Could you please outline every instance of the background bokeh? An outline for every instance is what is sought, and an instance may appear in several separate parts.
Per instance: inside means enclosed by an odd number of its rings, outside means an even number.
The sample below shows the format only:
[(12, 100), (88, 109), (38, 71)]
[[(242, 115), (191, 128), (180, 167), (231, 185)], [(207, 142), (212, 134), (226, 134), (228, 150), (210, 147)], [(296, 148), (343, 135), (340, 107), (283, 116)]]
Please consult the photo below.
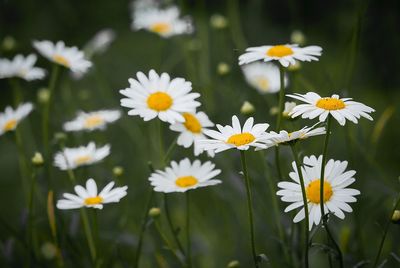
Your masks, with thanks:
[[(61, 131), (62, 123), (73, 118), (77, 110), (89, 111), (106, 108), (120, 108), (125, 116), (103, 132), (68, 134), (67, 146), (78, 146), (92, 140), (99, 144), (111, 143), (113, 153), (102, 163), (78, 170), (77, 175), (80, 184), (92, 176), (101, 186), (113, 178), (112, 167), (121, 166), (126, 170), (117, 183), (130, 186), (126, 198), (97, 212), (100, 237), (100, 253), (103, 257), (103, 267), (131, 267), (142, 217), (149, 193), (148, 162), (158, 165), (159, 152), (155, 121), (144, 123), (139, 117), (128, 117), (125, 109), (119, 106), (119, 90), (128, 86), (128, 79), (138, 72), (153, 69), (192, 81), (194, 90), (201, 93), (202, 108), (215, 123), (229, 124), (232, 114), (238, 114), (245, 99), (254, 104), (256, 122), (269, 122), (273, 127), (275, 119), (268, 111), (277, 104), (277, 95), (261, 95), (247, 85), (237, 63), (237, 57), (249, 46), (290, 42), (290, 35), (295, 29), (305, 33), (307, 44), (321, 46), (324, 50), (319, 62), (302, 64), (301, 70), (289, 74), (290, 84), (288, 91), (302, 93), (314, 91), (322, 95), (338, 94), (351, 97), (374, 108), (374, 121), (362, 120), (356, 125), (349, 123), (344, 127), (334, 126), (329, 151), (329, 158), (349, 161), (349, 168), (357, 171), (355, 187), (362, 192), (358, 202), (353, 205), (354, 212), (346, 215), (346, 220), (332, 219), (331, 224), (345, 254), (346, 268), (374, 258), (394, 198), (399, 191), (399, 141), (400, 59), (399, 46), (400, 4), (397, 0), (379, 1), (318, 1), (314, 0), (292, 1), (235, 0), (223, 1), (177, 1), (183, 14), (192, 16), (196, 30), (193, 35), (164, 39), (144, 31), (134, 32), (130, 29), (131, 13), (129, 1), (92, 1), (0, 0), (0, 41), (11, 36), (16, 40), (15, 48), (7, 49), (2, 45), (1, 57), (11, 57), (17, 53), (33, 53), (32, 40), (64, 40), (67, 45), (83, 47), (95, 33), (104, 28), (116, 30), (116, 40), (106, 52), (93, 58), (94, 68), (80, 80), (73, 80), (65, 69), (57, 86), (51, 115), (52, 133)], [(238, 152), (229, 151), (217, 155), (214, 160), (223, 173), (218, 177), (224, 181), (222, 185), (197, 190), (192, 192), (193, 254), (195, 267), (224, 267), (230, 261), (236, 259), (249, 268), (250, 253), (248, 240), (245, 191), (239, 173), (240, 161)], [(26, 199), (21, 188), (17, 151), (12, 133), (0, 137), (0, 267), (21, 267), (27, 254), (19, 242), (26, 226)], [(268, 181), (275, 186), (277, 182), (272, 149), (265, 154), (249, 153), (249, 167), (254, 189), (257, 241), (257, 248), (270, 258), (270, 267), (285, 267), (276, 225), (278, 219), (294, 243), (290, 250), (294, 256), (299, 254), (296, 244), (300, 226), (291, 224), (292, 215), (283, 214), (283, 203), (277, 200), (282, 210), (278, 218), (272, 211), (271, 198), (276, 198), (270, 190)], [(60, 237), (68, 267), (89, 265), (89, 254), (77, 211), (56, 211)], [(162, 247), (162, 243), (151, 225), (145, 237), (141, 267), (176, 267), (174, 260)], [(35, 225), (38, 231), (38, 247), (52, 240), (45, 210), (47, 193), (46, 184), (39, 169)], [(38, 103), (36, 109), (21, 126), (27, 156), (31, 157), (35, 151), (41, 151), (40, 108)], [(396, 267), (399, 263), (400, 247), (398, 243), (399, 226), (391, 226), (381, 259), (387, 259), (386, 267)], [(180, 194), (170, 194), (174, 224), (184, 227), (184, 197)], [(65, 172), (52, 171), (56, 197), (73, 190)], [(37, 103), (37, 90), (47, 85), (48, 80), (22, 83), (24, 99)], [(321, 154), (323, 137), (316, 137), (302, 143), (301, 154)], [(6, 80), (0, 80), (0, 109), (12, 104), (12, 89)], [(321, 249), (314, 247), (310, 256), (313, 267), (326, 267), (328, 262)], [(216, 29), (210, 26), (210, 17), (217, 12), (227, 17), (229, 24), (225, 29)], [(177, 160), (187, 156), (193, 158), (191, 149), (177, 147), (172, 158)], [(289, 172), (292, 159), (289, 150), (283, 149), (284, 175)], [(287, 129), (296, 129), (312, 122), (299, 120), (285, 123)], [(165, 124), (163, 128), (166, 147), (176, 138)], [(217, 72), (220, 62), (230, 65), (230, 72), (223, 75)], [(54, 261), (43, 256), (39, 267), (54, 267)], [(50, 70), (50, 63), (40, 56), (38, 65)], [(52, 138), (52, 151), (60, 149)], [(323, 241), (324, 236), (317, 234), (315, 241)], [(153, 205), (162, 204), (160, 196)]]

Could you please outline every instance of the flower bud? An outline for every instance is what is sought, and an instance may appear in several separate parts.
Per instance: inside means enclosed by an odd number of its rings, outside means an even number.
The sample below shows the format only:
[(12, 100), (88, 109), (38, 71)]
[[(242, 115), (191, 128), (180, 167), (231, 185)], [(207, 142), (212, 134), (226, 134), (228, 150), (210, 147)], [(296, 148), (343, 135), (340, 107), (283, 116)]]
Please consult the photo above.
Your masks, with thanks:
[(58, 132), (54, 134), (54, 139), (55, 139), (57, 143), (63, 143), (66, 139), (67, 141), (67, 135), (65, 133), (61, 132)]
[(304, 34), (299, 30), (295, 30), (291, 33), (291, 37), (290, 38), (292, 43), (295, 43), (300, 45), (304, 45), (306, 42), (306, 38)]
[(120, 166), (115, 166), (112, 171), (112, 172), (115, 177), (119, 177), (123, 175), (124, 172), (124, 168)]
[(399, 224), (400, 224), (400, 210), (395, 210), (392, 216), (392, 223)]
[(47, 103), (50, 99), (50, 91), (46, 88), (40, 88), (38, 92), (37, 91), (37, 96), (38, 102), (43, 104)]
[(44, 160), (42, 154), (38, 152), (35, 152), (35, 153), (31, 160), (33, 165), (38, 166), (42, 166), (44, 164)]
[(4, 50), (7, 51), (11, 51), (15, 49), (16, 48), (16, 44), (17, 44), (15, 39), (13, 38), (15, 37), (10, 36), (6, 36), (3, 40), (1, 45)]
[(228, 25), (228, 21), (226, 17), (220, 14), (214, 14), (210, 17), (210, 21), (211, 27), (212, 27), (216, 29), (223, 29), (227, 27)]
[(255, 108), (252, 103), (248, 102), (249, 101), (244, 101), (241, 107), (240, 112), (244, 115), (252, 114), (255, 110)]
[(240, 267), (240, 265), (239, 261), (235, 260), (234, 260), (230, 262), (229, 262), (227, 266), (227, 268), (236, 268)]
[(45, 259), (51, 260), (52, 259), (57, 255), (57, 247), (53, 244), (50, 242), (46, 242), (42, 245), (41, 250), (41, 252)]
[(161, 213), (161, 212), (160, 208), (156, 207), (153, 207), (149, 210), (148, 215), (153, 218), (157, 218)]
[(230, 71), (230, 67), (227, 63), (223, 62), (220, 62), (217, 66), (217, 74), (218, 74), (222, 76), (228, 74)]
[(293, 65), (289, 65), (288, 69), (287, 67), (288, 71), (294, 72), (297, 71), (301, 69), (301, 63), (299, 61), (295, 61), (295, 64)]

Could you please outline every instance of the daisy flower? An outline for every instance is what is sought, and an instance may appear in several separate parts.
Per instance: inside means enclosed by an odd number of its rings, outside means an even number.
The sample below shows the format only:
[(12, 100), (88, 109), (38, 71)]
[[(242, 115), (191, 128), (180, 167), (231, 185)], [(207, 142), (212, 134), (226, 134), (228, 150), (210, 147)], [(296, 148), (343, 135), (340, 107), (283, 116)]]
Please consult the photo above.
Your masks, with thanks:
[(34, 66), (37, 60), (37, 55), (31, 54), (26, 57), (20, 54), (15, 56), (12, 60), (4, 59), (0, 59), (0, 78), (7, 78), (18, 77), (23, 79), (27, 81), (38, 80), (45, 78), (46, 71), (44, 69)]
[(103, 29), (95, 34), (95, 36), (85, 45), (84, 50), (86, 54), (89, 58), (95, 54), (99, 54), (103, 53), (110, 47), (111, 43), (115, 40), (116, 36), (116, 32), (114, 30), (110, 29)]
[(83, 112), (79, 112), (76, 118), (73, 120), (65, 123), (63, 127), (65, 131), (79, 131), (83, 130), (90, 131), (98, 129), (100, 130), (104, 130), (107, 124), (114, 122), (120, 118), (121, 112), (117, 110), (98, 110), (100, 111), (88, 112), (90, 113)]
[(74, 191), (75, 189), (76, 194), (64, 193), (63, 196), (65, 199), (58, 200), (56, 205), (58, 209), (74, 209), (84, 207), (94, 208), (99, 209), (103, 209), (103, 204), (112, 203), (118, 203), (127, 193), (128, 186), (119, 187), (113, 188), (115, 183), (111, 182), (106, 185), (100, 193), (98, 193), (96, 182), (91, 178), (86, 181), (86, 188), (80, 185), (75, 186)]
[(275, 61), (279, 61), (282, 66), (287, 67), (290, 65), (295, 65), (296, 61), (318, 61), (318, 56), (321, 56), (322, 48), (318, 46), (314, 46), (300, 47), (295, 44), (288, 44), (284, 45), (266, 46), (255, 47), (251, 47), (246, 49), (246, 53), (242, 54), (239, 58), (239, 65), (250, 63), (255, 61), (262, 60), (265, 62)]
[[(324, 201), (325, 211), (332, 213), (342, 220), (345, 216), (344, 212), (352, 212), (352, 208), (347, 204), (358, 201), (354, 196), (359, 195), (360, 191), (346, 187), (355, 182), (355, 178), (353, 176), (357, 173), (353, 170), (345, 171), (349, 162), (345, 161), (337, 161), (330, 159), (325, 166), (324, 193)], [(322, 155), (317, 158), (314, 156), (304, 157), (302, 168), (302, 172), (305, 186), (308, 205), (309, 217), (309, 227), (311, 231), (313, 224), (318, 225), (321, 219), (320, 202), (320, 176), (322, 161)], [(300, 181), (295, 162), (291, 162), (294, 171), (289, 173), (290, 178), (295, 182), (290, 182), (286, 181), (277, 183), (280, 189), (276, 194), (281, 197), (281, 201), (293, 203), (286, 207), (285, 212), (288, 212), (292, 210), (304, 206), (303, 202)], [(304, 207), (294, 217), (293, 222), (299, 222), (305, 218)]]
[(203, 112), (198, 112), (196, 113), (184, 113), (182, 114), (185, 120), (184, 122), (178, 122), (174, 124), (170, 125), (170, 129), (180, 133), (177, 140), (177, 144), (186, 148), (189, 148), (194, 143), (194, 153), (196, 156), (203, 152), (203, 150), (197, 146), (196, 140), (203, 139), (207, 139), (203, 133), (208, 127), (213, 127), (214, 123), (210, 121), (207, 115)]
[(294, 102), (285, 102), (284, 107), (284, 111), (283, 109), (282, 115), (285, 117), (290, 117), (289, 115), (290, 113), (296, 105), (296, 103)]
[(33, 43), (34, 47), (38, 50), (40, 54), (48, 59), (53, 62), (63, 66), (69, 69), (73, 72), (80, 73), (85, 73), (92, 65), (91, 61), (86, 60), (83, 52), (76, 47), (66, 47), (63, 41), (59, 41), (55, 44), (50, 41), (34, 41)]
[(191, 163), (187, 157), (178, 163), (174, 161), (171, 162), (170, 167), (167, 167), (164, 171), (158, 170), (151, 174), (149, 180), (154, 187), (154, 191), (167, 193), (176, 192), (185, 192), (189, 190), (218, 184), (222, 181), (213, 179), (212, 178), (220, 174), (221, 170), (215, 169), (215, 164), (208, 161), (203, 164), (198, 159)]
[(333, 95), (330, 97), (322, 97), (316, 93), (312, 92), (305, 94), (289, 94), (286, 96), (306, 102), (306, 104), (300, 104), (293, 108), (289, 115), (294, 118), (300, 115), (304, 118), (313, 119), (319, 116), (319, 121), (324, 122), (330, 113), (337, 121), (341, 126), (345, 125), (347, 119), (357, 124), (360, 117), (364, 117), (372, 121), (373, 119), (368, 113), (374, 112), (375, 110), (361, 103), (353, 101), (351, 98), (344, 98), (340, 99), (338, 95)]
[(325, 127), (320, 127), (316, 128), (312, 127), (305, 127), (299, 130), (292, 132), (287, 132), (286, 130), (282, 130), (278, 133), (272, 131), (268, 134), (271, 134), (269, 141), (274, 143), (276, 145), (283, 144), (287, 144), (290, 142), (294, 142), (300, 140), (306, 139), (313, 136), (322, 135), (326, 133)]
[(73, 169), (77, 168), (81, 166), (90, 165), (101, 161), (110, 154), (110, 145), (106, 145), (97, 149), (94, 142), (90, 142), (87, 146), (82, 146), (75, 148), (66, 148), (56, 154), (54, 158), (54, 165), (60, 169), (63, 170)]
[[(270, 93), (274, 93), (279, 92), (280, 88), (280, 75), (279, 68), (274, 65), (275, 64), (269, 63), (255, 62), (248, 65), (244, 65), (242, 68), (245, 78), (248, 84), (257, 90), (260, 94)], [(285, 76), (285, 81), (284, 83), (286, 87), (288, 83), (287, 75)]]
[(175, 6), (164, 9), (155, 8), (141, 9), (133, 13), (132, 30), (139, 30), (144, 29), (151, 32), (155, 33), (162, 37), (167, 38), (175, 35), (188, 34), (193, 33), (193, 26), (190, 18), (187, 17), (183, 18), (179, 18), (180, 14), (179, 9)]
[(33, 107), (32, 103), (23, 103), (25, 104), (21, 104), (14, 110), (12, 107), (8, 106), (3, 113), (0, 113), (0, 135), (1, 135), (9, 131), (11, 131), (15, 130), (18, 125), (22, 119), (23, 119), (32, 111)]
[(192, 83), (181, 78), (175, 78), (171, 80), (169, 75), (165, 73), (158, 75), (154, 70), (150, 70), (148, 78), (144, 73), (140, 72), (136, 73), (137, 79), (129, 78), (130, 87), (119, 91), (122, 95), (128, 97), (121, 99), (121, 106), (125, 107), (132, 108), (127, 114), (133, 116), (138, 115), (143, 118), (143, 120), (148, 121), (157, 117), (161, 120), (173, 124), (176, 122), (185, 122), (185, 119), (182, 113), (194, 113), (197, 107), (201, 105), (198, 101), (194, 100), (201, 95), (198, 93), (189, 93), (192, 89)]
[(218, 124), (216, 125), (219, 131), (213, 130), (204, 130), (204, 134), (213, 139), (199, 140), (197, 142), (199, 147), (204, 150), (211, 150), (217, 153), (233, 148), (240, 150), (248, 150), (250, 146), (254, 147), (257, 149), (266, 149), (273, 144), (268, 142), (270, 134), (265, 133), (270, 124), (254, 124), (254, 120), (253, 117), (248, 118), (242, 128), (237, 116), (232, 116), (232, 126), (223, 126)]

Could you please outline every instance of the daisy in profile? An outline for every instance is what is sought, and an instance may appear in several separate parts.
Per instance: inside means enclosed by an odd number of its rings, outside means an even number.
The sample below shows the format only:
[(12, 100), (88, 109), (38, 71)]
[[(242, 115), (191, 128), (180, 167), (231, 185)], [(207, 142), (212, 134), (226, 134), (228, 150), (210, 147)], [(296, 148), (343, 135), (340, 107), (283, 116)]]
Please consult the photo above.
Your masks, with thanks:
[(7, 132), (15, 130), (18, 125), (22, 119), (23, 119), (32, 111), (33, 107), (32, 103), (23, 103), (25, 104), (21, 104), (14, 110), (11, 106), (7, 106), (4, 112), (0, 113), (0, 135), (1, 135)]
[[(242, 70), (246, 80), (249, 85), (256, 89), (259, 93), (263, 94), (268, 93), (274, 93), (279, 92), (280, 88), (280, 77), (279, 68), (272, 63), (254, 62), (254, 63), (242, 66)], [(288, 84), (288, 80), (286, 75), (285, 78), (285, 86), (289, 85)]]
[(273, 144), (269, 142), (270, 134), (265, 133), (270, 124), (254, 124), (254, 120), (253, 117), (248, 118), (242, 128), (237, 116), (232, 116), (232, 126), (223, 126), (218, 124), (216, 125), (219, 131), (213, 130), (204, 130), (205, 135), (212, 139), (200, 140), (197, 141), (199, 147), (203, 150), (207, 151), (211, 150), (217, 153), (230, 149), (235, 148), (239, 150), (247, 150), (251, 147), (255, 147), (255, 149), (265, 149), (273, 145)]
[(291, 132), (287, 132), (286, 130), (282, 130), (278, 133), (277, 133), (273, 131), (269, 132), (271, 135), (269, 141), (274, 143), (275, 145), (284, 144), (288, 144), (291, 142), (295, 142), (299, 140), (303, 140), (313, 136), (322, 135), (326, 133), (325, 127), (317, 127), (316, 129), (314, 125), (313, 127), (305, 127), (299, 130)]
[(175, 78), (171, 80), (170, 76), (166, 72), (159, 75), (153, 70), (150, 70), (148, 77), (142, 72), (137, 73), (137, 79), (129, 78), (130, 87), (119, 91), (122, 95), (128, 97), (121, 99), (121, 106), (131, 108), (131, 110), (127, 114), (132, 116), (139, 115), (144, 121), (148, 121), (157, 117), (161, 120), (173, 124), (176, 122), (185, 122), (185, 119), (182, 113), (194, 113), (197, 107), (201, 105), (198, 101), (194, 100), (201, 95), (198, 93), (190, 93), (192, 87), (192, 83), (182, 78)]
[(193, 33), (193, 26), (190, 18), (186, 17), (184, 18), (180, 18), (180, 11), (176, 6), (172, 6), (165, 9), (154, 8), (140, 9), (134, 12), (133, 15), (132, 30), (139, 30), (144, 29), (151, 32), (155, 33), (164, 38), (168, 38), (175, 35), (188, 34)]
[(170, 129), (180, 133), (177, 140), (177, 144), (186, 148), (188, 148), (194, 144), (194, 151), (195, 157), (204, 151), (200, 148), (199, 148), (195, 140), (206, 139), (205, 135), (202, 133), (208, 128), (214, 126), (214, 123), (210, 121), (207, 115), (203, 112), (198, 112), (196, 113), (184, 113), (182, 114), (185, 120), (184, 122), (178, 122), (174, 124), (170, 125)]
[(117, 121), (121, 116), (121, 112), (117, 110), (98, 110), (100, 111), (88, 112), (90, 113), (83, 112), (79, 112), (76, 118), (73, 120), (65, 123), (63, 127), (65, 131), (80, 131), (84, 130), (88, 131), (99, 130), (104, 130), (108, 124)]
[(222, 181), (213, 179), (212, 178), (220, 174), (221, 170), (215, 169), (215, 164), (208, 161), (203, 164), (198, 159), (191, 163), (187, 157), (178, 163), (174, 161), (171, 162), (170, 167), (167, 167), (164, 171), (158, 170), (151, 174), (149, 180), (154, 187), (154, 191), (167, 193), (176, 192), (185, 192), (189, 190), (218, 184)]
[(239, 57), (239, 65), (247, 64), (256, 61), (262, 60), (265, 62), (275, 61), (279, 61), (282, 66), (287, 67), (290, 65), (295, 65), (297, 61), (318, 61), (318, 57), (321, 56), (322, 48), (318, 46), (314, 46), (300, 47), (295, 44), (287, 44), (283, 45), (267, 46), (251, 47), (246, 49), (246, 52)]
[(54, 165), (62, 170), (75, 169), (81, 166), (85, 166), (93, 164), (101, 161), (110, 154), (110, 145), (106, 145), (97, 149), (94, 142), (90, 142), (87, 146), (82, 146), (75, 148), (66, 148), (56, 154), (54, 158)]
[(44, 78), (46, 74), (46, 72), (44, 69), (34, 66), (37, 60), (37, 55), (31, 54), (25, 57), (19, 54), (15, 56), (12, 60), (4, 59), (0, 59), (0, 78), (11, 78), (16, 77), (21, 78), (27, 81), (40, 80)]
[(127, 193), (128, 186), (119, 187), (113, 188), (115, 183), (111, 182), (106, 185), (100, 193), (98, 193), (96, 182), (91, 178), (86, 181), (86, 188), (80, 185), (75, 186), (74, 190), (76, 194), (64, 193), (63, 196), (65, 199), (58, 200), (56, 205), (58, 209), (75, 209), (83, 207), (87, 207), (91, 208), (102, 209), (104, 204), (111, 203), (118, 203)]
[(34, 46), (39, 52), (41, 54), (49, 60), (53, 62), (63, 66), (69, 69), (73, 72), (80, 73), (85, 73), (92, 65), (92, 63), (86, 59), (84, 53), (76, 47), (66, 47), (63, 41), (59, 41), (55, 43), (45, 40), (47, 41), (34, 41), (33, 44)]
[(287, 96), (304, 102), (307, 104), (300, 104), (293, 108), (289, 115), (293, 118), (301, 115), (304, 118), (313, 119), (319, 116), (319, 121), (324, 122), (330, 113), (337, 121), (341, 126), (345, 125), (346, 119), (351, 121), (356, 124), (357, 124), (360, 117), (366, 118), (372, 121), (374, 119), (368, 114), (375, 111), (375, 110), (361, 103), (353, 101), (351, 98), (341, 98), (337, 95), (333, 95), (330, 97), (322, 97), (316, 93), (312, 92), (304, 94), (288, 94)]
[(296, 105), (296, 103), (294, 102), (285, 102), (284, 107), (284, 109), (282, 113), (283, 117), (287, 117), (286, 118), (290, 117), (289, 115), (293, 109)]
[[(332, 213), (340, 219), (344, 219), (345, 215), (344, 212), (352, 212), (352, 208), (347, 204), (358, 201), (354, 196), (359, 195), (360, 191), (353, 189), (347, 187), (356, 181), (353, 176), (357, 173), (353, 170), (345, 171), (349, 162), (345, 161), (337, 161), (330, 159), (325, 167), (324, 194), (323, 193), (325, 210)], [(318, 160), (314, 155), (309, 157), (304, 157), (302, 168), (302, 172), (305, 186), (308, 205), (309, 217), (309, 227), (311, 231), (313, 224), (318, 225), (321, 219), (320, 202), (320, 174), (322, 162), (322, 156), (318, 156)], [(299, 175), (294, 161), (292, 164), (294, 172), (288, 173), (293, 182), (284, 181), (277, 184), (280, 189), (276, 194), (281, 197), (281, 201), (292, 203), (286, 207), (285, 212), (288, 212), (303, 206), (303, 202)], [(293, 222), (299, 222), (305, 218), (304, 207), (294, 217)]]

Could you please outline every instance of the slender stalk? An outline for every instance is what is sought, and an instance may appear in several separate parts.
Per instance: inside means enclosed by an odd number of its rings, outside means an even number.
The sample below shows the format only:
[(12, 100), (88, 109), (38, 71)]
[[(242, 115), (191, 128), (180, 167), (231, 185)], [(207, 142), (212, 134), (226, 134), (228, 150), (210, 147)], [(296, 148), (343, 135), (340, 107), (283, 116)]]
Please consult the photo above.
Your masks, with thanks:
[(336, 250), (338, 255), (339, 263), (340, 267), (343, 267), (343, 258), (342, 253), (330, 230), (327, 222), (327, 218), (325, 214), (324, 203), (324, 186), (325, 174), (325, 170), (327, 151), (330, 136), (332, 119), (332, 115), (330, 114), (329, 114), (327, 119), (327, 123), (326, 132), (323, 150), (322, 159), (321, 169), (320, 182), (320, 204), (321, 216), (323, 224), (328, 236), (333, 244)]
[(187, 256), (186, 254), (187, 267), (190, 268), (192, 267), (191, 256), (191, 248), (190, 229), (190, 195), (189, 191), (186, 191), (185, 196), (186, 194), (186, 229), (187, 247)]
[(163, 159), (163, 162), (166, 163), (169, 161), (170, 156), (175, 148), (175, 147), (177, 143), (177, 136), (168, 148)]
[(36, 249), (33, 244), (34, 230), (35, 232), (34, 225), (34, 211), (33, 213), (34, 205), (34, 198), (33, 198), (35, 190), (36, 182), (36, 170), (32, 170), (31, 182), (31, 186), (29, 195), (28, 212), (28, 243), (29, 250), (31, 253), (29, 259), (29, 266), (31, 266), (31, 256), (33, 255), (34, 259), (36, 256)]
[(169, 206), (167, 198), (167, 194), (163, 194), (164, 198), (164, 204), (165, 212), (168, 224), (169, 227), (175, 241), (179, 249), (182, 253), (182, 254), (186, 256), (185, 250), (184, 249), (178, 237), (177, 232), (172, 222), (172, 220), (170, 214)]
[(299, 176), (300, 181), (303, 200), (305, 215), (305, 245), (304, 260), (304, 264), (306, 268), (310, 267), (309, 266), (308, 252), (309, 248), (309, 219), (308, 204), (305, 187), (304, 180), (301, 167), (301, 163), (300, 163), (295, 145), (296, 144), (290, 144), (296, 165), (296, 166)]
[(155, 225), (157, 231), (164, 242), (167, 246), (172, 252), (177, 259), (183, 268), (185, 265), (185, 264), (182, 260), (182, 259), (178, 254), (176, 250), (170, 242), (165, 234), (163, 233), (158, 221), (156, 220), (154, 225)]
[(19, 82), (16, 78), (12, 78), (8, 80), (10, 84), (13, 89), (14, 101), (14, 105), (17, 106), (23, 101), (23, 97), (21, 88)]
[[(278, 62), (280, 73), (280, 84), (279, 101), (278, 112), (276, 124), (276, 130), (278, 133), (281, 128), (282, 122), (282, 116), (284, 107), (285, 93), (284, 77), (285, 73), (284, 67), (279, 63)], [(275, 148), (275, 161), (277, 169), (277, 172), (279, 180), (282, 180), (282, 174), (281, 169), (279, 152), (280, 148), (281, 147), (277, 146)]]
[(162, 122), (161, 120), (157, 120), (157, 128), (159, 144), (159, 149), (158, 147), (160, 154), (160, 164), (161, 166), (165, 164), (164, 161), (165, 160), (164, 158), (165, 154), (164, 147), (163, 137)]
[(21, 136), (20, 130), (17, 125), (17, 127), (14, 132), (15, 136), (15, 140), (18, 152), (18, 158), (20, 171), (22, 188), (25, 195), (25, 197), (28, 193), (29, 195), (27, 186), (29, 173), (30, 173), (29, 170), (25, 154), (23, 140)]
[(245, 153), (245, 151), (241, 150), (240, 153), (241, 153), (241, 157), (242, 169), (244, 176), (246, 184), (247, 199), (248, 211), (248, 215), (250, 226), (250, 230), (251, 246), (253, 259), (255, 267), (257, 268), (259, 267), (258, 260), (255, 247), (254, 223), (253, 220), (253, 208), (252, 199), (251, 184), (250, 179), (248, 175), (247, 168)]
[(392, 209), (388, 219), (386, 223), (379, 247), (377, 254), (375, 258), (374, 264), (373, 266), (374, 268), (378, 266), (378, 262), (382, 251), (383, 247), (387, 234), (389, 228), (391, 223), (391, 219), (397, 207), (399, 206), (400, 202), (400, 194), (399, 194), (396, 201), (395, 200), (395, 204)]

